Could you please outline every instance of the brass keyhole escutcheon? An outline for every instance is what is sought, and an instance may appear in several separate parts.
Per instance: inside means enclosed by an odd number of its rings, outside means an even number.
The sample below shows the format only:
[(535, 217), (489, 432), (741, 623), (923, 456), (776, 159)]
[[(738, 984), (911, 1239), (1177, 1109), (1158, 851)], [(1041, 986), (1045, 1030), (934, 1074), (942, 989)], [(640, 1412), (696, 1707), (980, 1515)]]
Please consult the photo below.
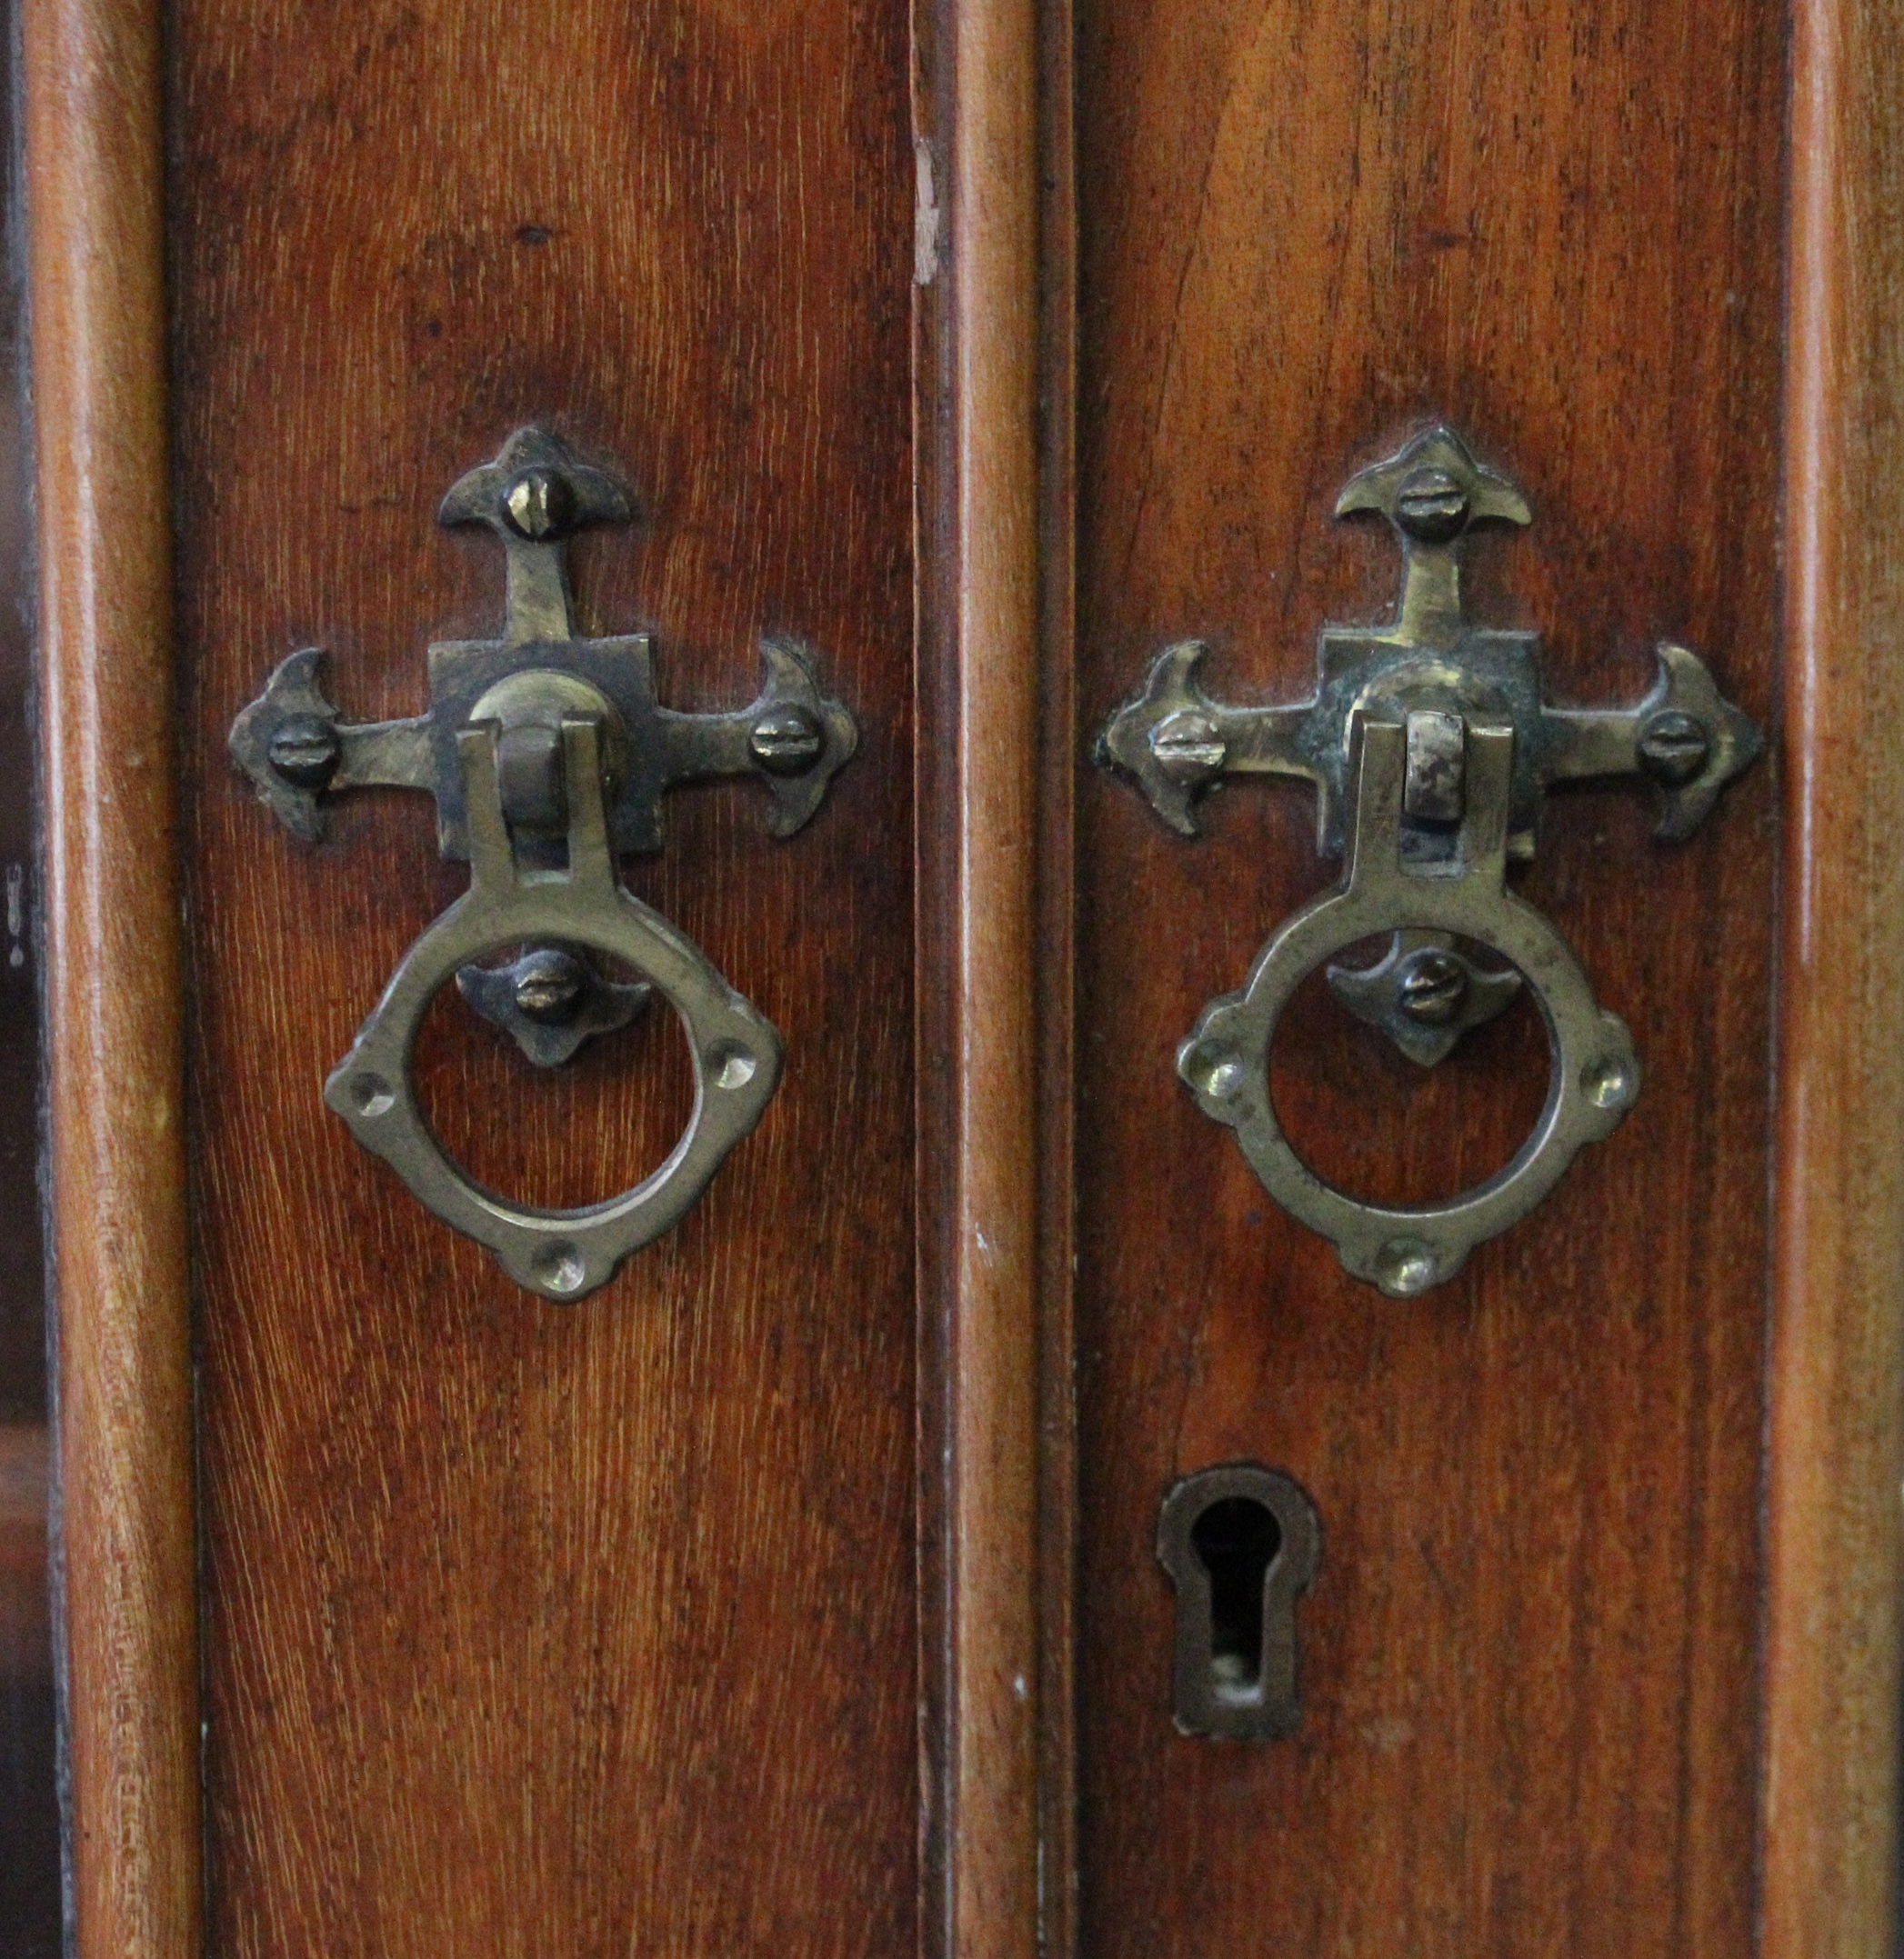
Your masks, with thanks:
[(1321, 1530), (1313, 1503), (1288, 1474), (1253, 1464), (1234, 1464), (1196, 1472), (1173, 1486), (1160, 1508), (1157, 1556), (1176, 1589), (1173, 1691), (1175, 1725), (1185, 1734), (1249, 1740), (1276, 1739), (1293, 1733), (1301, 1721), (1296, 1606), (1316, 1580), (1321, 1555)]

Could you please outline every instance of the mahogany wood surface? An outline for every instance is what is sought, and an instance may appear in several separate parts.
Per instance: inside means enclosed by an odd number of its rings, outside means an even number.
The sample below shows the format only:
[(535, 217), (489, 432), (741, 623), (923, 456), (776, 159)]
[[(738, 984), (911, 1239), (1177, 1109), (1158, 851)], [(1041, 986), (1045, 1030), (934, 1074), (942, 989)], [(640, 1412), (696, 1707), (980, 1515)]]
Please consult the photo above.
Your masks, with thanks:
[(1068, 1204), (1067, 1058), (1061, 1005), (1068, 986), (1069, 902), (1046, 762), (1068, 683), (1037, 657), (1052, 600), (1045, 477), (1053, 459), (1041, 224), (1052, 161), (1050, 11), (1016, 0), (922, 4), (913, 14), (918, 212), (914, 405), (918, 434), (919, 1164), (921, 1704), (924, 1763), (922, 1954), (990, 1959), (1052, 1951), (1050, 1900), (1067, 1894), (1067, 1790), (1040, 1767), (1067, 1761), (1068, 1577), (1053, 1551), (1068, 1532), (1069, 1504), (1041, 1476), (1053, 1454), (1047, 1386), (1069, 1364), (1067, 1349), (1040, 1337)]
[[(910, 454), (907, 374), (913, 189), (904, 6), (868, 0), (767, 9), (730, 0), (585, 1), (556, 12), (468, 0), (286, 9), (259, 0), (181, 0), (172, 32), (177, 502), (187, 725), (212, 1942), (223, 1955), (894, 1954), (916, 1925)], [(504, 580), (494, 540), (437, 530), (441, 492), (519, 424), (538, 419), (626, 466), (643, 517), (575, 551), (579, 610), (591, 630), (656, 629), (662, 698), (695, 709), (751, 699), (762, 630), (804, 635), (862, 727), (861, 749), (807, 830), (777, 845), (747, 784), (676, 794), (663, 855), (626, 865), (628, 885), (681, 925), (783, 1031), (788, 1064), (777, 1101), (683, 1225), (578, 1307), (541, 1303), (421, 1209), (321, 1104), (321, 1084), (406, 947), (464, 883), (436, 858), (428, 803), (392, 794), (339, 804), (322, 847), (297, 845), (230, 772), (225, 731), (278, 657), (306, 643), (330, 647), (335, 697), (358, 717), (416, 710), (427, 640), (496, 633)], [(431, 1034), (427, 1090), (478, 1170), (501, 1184), (580, 1196), (624, 1184), (673, 1140), (661, 1032), (553, 1081), (515, 1062), (493, 1030), (455, 1014)]]
[(58, 1306), (56, 1386), (73, 1940), (80, 1959), (190, 1959), (200, 1948), (199, 1790), (190, 1316), (186, 1245), (182, 980), (175, 794), (171, 558), (167, 520), (159, 8), (155, 0), (27, 0), (21, 13), (38, 542), (51, 1248)]
[(1075, 27), (1071, 0), (1044, 0), (1040, 11), (1039, 156), (1041, 617), (1039, 860), (1036, 885), (1040, 955), (1037, 965), (1040, 1097), (1039, 1507), (1040, 1644), (1040, 1933), (1044, 1959), (1075, 1959), (1077, 1927), (1076, 1684), (1077, 1517), (1075, 1400), (1076, 1028), (1076, 866), (1074, 764), (1077, 737), (1075, 662), (1050, 654), (1076, 643), (1077, 224), (1074, 95)]
[(1040, 764), (1038, 378), (1038, 16), (1036, 0), (964, 0), (950, 12), (955, 97), (950, 145), (957, 702), (955, 877), (956, 1192), (952, 1331), (947, 1343), (950, 1411), (949, 1952), (957, 1959), (1032, 1959), (1038, 1950), (1038, 1463), (1039, 1139), (1037, 869)]
[(1896, 7), (1854, 0), (1808, 0), (1795, 10), (1787, 442), (1787, 775), (1780, 983), (1777, 1287), (1771, 1377), (1764, 1950), (1766, 1959), (1815, 1959), (1894, 1950), (1897, 1903), (1900, 1571), (1904, 1569), (1904, 866), (1895, 844), (1904, 765), (1904, 510), (1898, 455), (1904, 366), (1897, 326), (1904, 289), (1904, 33)]
[[(1199, 1959), (1221, 1952), (1648, 1959), (1747, 1953), (1754, 1934), (1771, 998), (1777, 763), (1760, 762), (1687, 846), (1657, 846), (1638, 790), (1555, 798), (1523, 889), (1573, 941), (1603, 1003), (1631, 1024), (1648, 1074), (1637, 1112), (1526, 1222), (1428, 1297), (1395, 1303), (1344, 1274), (1332, 1248), (1285, 1218), (1174, 1077), (1173, 1051), (1209, 996), (1236, 988), (1274, 924), (1338, 874), (1316, 855), (1310, 795), (1258, 782), (1210, 800), (1203, 840), (1187, 844), (1080, 756), (1077, 855), (1080, 1950), (1094, 1959)], [(1549, 692), (1565, 702), (1633, 701), (1651, 684), (1655, 638), (1682, 635), (1763, 726), (1776, 722), (1784, 13), (1769, 0), (1480, 0), (1319, 7), (1306, 0), (1078, 0), (1078, 715), (1080, 749), (1171, 638), (1208, 637), (1209, 689), (1237, 702), (1308, 699), (1321, 624), (1386, 619), (1398, 565), (1385, 529), (1330, 522), (1338, 485), (1416, 428), (1446, 417), (1528, 492), (1536, 527), (1483, 540), (1468, 585), (1479, 620), (1544, 629)], [(1317, 1502), (1325, 1540), (1319, 1578), (1298, 1614), (1304, 1724), (1295, 1739), (1260, 1745), (1183, 1738), (1171, 1726), (1172, 1593), (1152, 1554), (1159, 1499), (1177, 1475), (1239, 1458), (1288, 1471)], [(1293, 1014), (1277, 1049), (1276, 1094), (1298, 1144), (1351, 1186), (1415, 1197), (1478, 1181), (1508, 1156), (1540, 1099), (1544, 1043), (1525, 1006), (1429, 1075), (1321, 998)]]
[[(181, 1123), (154, 27), (139, 0), (26, 0), (46, 655), (56, 1207), (80, 1953), (190, 1957), (200, 1935), (181, 1136), (194, 1140), (210, 1941), (226, 1954), (545, 1952), (1203, 1958), (1221, 1950), (1824, 1959), (1880, 1949), (1895, 1861), (1900, 1175), (1894, 522), (1896, 30), (1861, 0), (1799, 8), (1789, 415), (1781, 421), (1782, 13), (1767, 0), (580, 0), (558, 19), (490, 0), (183, 0), (171, 12), (175, 464), (193, 1026)], [(1091, 735), (1166, 640), (1211, 639), (1211, 689), (1233, 700), (1306, 696), (1322, 622), (1386, 616), (1396, 555), (1378, 528), (1332, 525), (1340, 482), (1442, 417), (1523, 484), (1533, 532), (1482, 545), (1474, 610), (1545, 632), (1552, 693), (1630, 700), (1651, 678), (1649, 645), (1682, 635), (1776, 736), (1781, 486), (1792, 508), (1782, 837), (1777, 745), (1689, 846), (1652, 845), (1638, 792), (1568, 796), (1521, 878), (1632, 1026), (1648, 1070), (1638, 1112), (1451, 1287), (1388, 1303), (1340, 1271), (1195, 1111), (1170, 1057), (1204, 1000), (1236, 984), (1270, 926), (1328, 883), (1307, 794), (1234, 787), (1186, 845), (1085, 761)], [(788, 1044), (785, 1085), (700, 1207), (602, 1294), (559, 1309), (453, 1237), (323, 1110), (318, 1088), (402, 952), (465, 875), (436, 861), (426, 803), (395, 794), (340, 805), (316, 850), (294, 843), (229, 770), (225, 733), (271, 665), (305, 644), (332, 650), (332, 691), (354, 716), (411, 711), (430, 638), (489, 636), (501, 621), (494, 544), (432, 516), (446, 484), (542, 419), (624, 465), (641, 525), (574, 555), (589, 630), (656, 629), (671, 704), (750, 697), (764, 630), (794, 631), (860, 717), (863, 742), (807, 831), (772, 844), (747, 788), (674, 798), (666, 850), (626, 875), (771, 1015)], [(1300, 1612), (1304, 1725), (1293, 1741), (1238, 1746), (1179, 1736), (1168, 1719), (1172, 1594), (1152, 1555), (1157, 1503), (1178, 1474), (1249, 1457), (1292, 1473), (1316, 1498), (1322, 1574)], [(1543, 1040), (1525, 1005), (1424, 1076), (1331, 1004), (1318, 982), (1278, 1044), (1278, 1105), (1318, 1168), (1378, 1195), (1421, 1198), (1503, 1160), (1539, 1105)], [(488, 1182), (578, 1202), (633, 1181), (686, 1112), (679, 1035), (660, 1016), (557, 1079), (445, 1002), (418, 1064), (445, 1139)], [(1774, 1181), (1770, 964), (1786, 877)]]

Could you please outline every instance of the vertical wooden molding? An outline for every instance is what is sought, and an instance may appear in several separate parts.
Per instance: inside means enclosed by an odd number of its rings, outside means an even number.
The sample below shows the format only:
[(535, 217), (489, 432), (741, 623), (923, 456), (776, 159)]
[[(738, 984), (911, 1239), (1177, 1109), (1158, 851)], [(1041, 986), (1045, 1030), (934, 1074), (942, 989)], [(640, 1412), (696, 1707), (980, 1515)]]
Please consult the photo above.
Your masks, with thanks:
[(167, 509), (161, 34), (158, 0), (25, 0), (23, 38), (42, 634), (53, 1249), (58, 1334), (57, 1406), (74, 1898), (80, 1959), (185, 1959), (198, 1951), (201, 1902), (191, 1365), (182, 1094), (182, 977), (174, 779), (170, 562)]
[(1077, 1959), (1077, 1887), (1076, 1654), (1078, 1513), (1075, 1374), (1076, 797), (1079, 753), (1076, 700), (1076, 586), (1077, 199), (1073, 99), (1074, 16), (1071, 0), (1042, 0), (1039, 94), (1040, 270), (1039, 363), (1041, 776), (1037, 879), (1040, 1104), (1039, 1419), (1040, 1694), (1039, 1902), (1041, 1959)]
[(1038, 371), (1038, 16), (1035, 0), (964, 0), (949, 11), (949, 345), (945, 379), (952, 401), (945, 552), (954, 575), (956, 778), (948, 795), (956, 841), (951, 864), (951, 1215), (947, 1221), (947, 1485), (946, 1947), (952, 1959), (1032, 1959), (1038, 1939), (1039, 1533), (1038, 1528), (1038, 923), (1037, 879), (1040, 767)]
[(1795, 10), (1787, 472), (1788, 757), (1775, 1287), (1771, 1384), (1763, 1959), (1874, 1959), (1893, 1950), (1896, 1896), (1904, 1330), (1904, 861), (1897, 844), (1904, 777), (1904, 24), (1886, 0), (1800, 0)]

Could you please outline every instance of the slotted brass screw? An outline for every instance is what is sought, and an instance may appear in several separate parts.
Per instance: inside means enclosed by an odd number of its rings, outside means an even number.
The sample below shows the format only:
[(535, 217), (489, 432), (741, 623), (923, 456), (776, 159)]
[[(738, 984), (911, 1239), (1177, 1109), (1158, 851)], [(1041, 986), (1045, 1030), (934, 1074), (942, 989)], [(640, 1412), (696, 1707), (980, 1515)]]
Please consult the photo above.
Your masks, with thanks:
[(1444, 468), (1428, 467), (1413, 472), (1401, 485), (1395, 505), (1397, 521), (1408, 535), (1429, 544), (1446, 543), (1458, 536), (1467, 524), (1470, 512), (1469, 497), (1456, 477)]
[(1415, 953), (1405, 962), (1398, 977), (1398, 994), (1400, 1010), (1411, 1020), (1424, 1026), (1446, 1026), (1458, 1015), (1468, 995), (1468, 981), (1464, 963), (1453, 953), (1430, 948)]
[(823, 745), (822, 732), (816, 718), (806, 709), (795, 705), (771, 709), (755, 723), (749, 735), (749, 750), (755, 760), (770, 774), (791, 777), (807, 772), (819, 758)]
[(1646, 771), (1655, 780), (1669, 787), (1681, 786), (1701, 775), (1710, 755), (1711, 737), (1705, 722), (1685, 710), (1665, 709), (1650, 716), (1640, 731), (1638, 745), (1638, 759)]
[(1197, 711), (1180, 711), (1168, 715), (1156, 726), (1149, 738), (1152, 753), (1165, 776), (1177, 784), (1191, 784), (1212, 777), (1222, 770), (1227, 761), (1227, 746), (1211, 717)]
[(532, 950), (520, 961), (514, 976), (514, 1000), (518, 1010), (528, 1019), (541, 1025), (560, 1025), (574, 1018), (580, 1006), (588, 978), (579, 959), (558, 948), (547, 947)]
[(339, 739), (332, 724), (316, 714), (305, 712), (286, 715), (272, 733), (266, 753), (272, 768), (282, 779), (296, 787), (315, 792), (324, 789), (333, 776), (342, 754)]
[(547, 469), (539, 467), (527, 470), (512, 481), (504, 492), (503, 507), (506, 522), (516, 534), (533, 542), (554, 542), (566, 535), (574, 526), (576, 512), (575, 492), (566, 478)]

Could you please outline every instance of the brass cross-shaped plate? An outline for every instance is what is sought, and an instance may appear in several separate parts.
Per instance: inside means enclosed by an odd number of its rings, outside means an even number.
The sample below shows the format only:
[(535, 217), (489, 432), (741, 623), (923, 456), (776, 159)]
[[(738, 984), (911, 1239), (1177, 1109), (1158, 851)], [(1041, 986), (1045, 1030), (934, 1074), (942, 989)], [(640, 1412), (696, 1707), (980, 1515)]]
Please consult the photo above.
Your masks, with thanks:
[[(506, 545), (508, 585), (503, 636), (429, 647), (430, 705), (417, 717), (370, 725), (344, 724), (319, 688), (317, 649), (291, 655), (232, 727), (231, 751), (277, 815), (307, 842), (323, 836), (325, 798), (344, 789), (376, 785), (427, 789), (436, 796), (440, 851), (471, 865), (471, 886), (411, 946), (326, 1088), (326, 1103), (436, 1215), (489, 1247), (516, 1283), (554, 1300), (576, 1300), (606, 1282), (626, 1255), (676, 1224), (762, 1115), (781, 1075), (782, 1044), (775, 1028), (676, 927), (620, 886), (616, 854), (660, 848), (662, 794), (685, 779), (753, 774), (770, 790), (768, 829), (784, 837), (807, 821), (857, 743), (856, 723), (841, 704), (820, 695), (806, 650), (784, 638), (763, 641), (766, 688), (751, 705), (727, 714), (680, 715), (656, 700), (649, 635), (586, 639), (576, 634), (565, 560), (566, 540), (586, 525), (630, 519), (634, 503), (617, 475), (583, 460), (549, 432), (526, 428), (511, 436), (496, 459), (462, 476), (443, 503), (440, 522), (486, 525)], [(695, 1113), (674, 1151), (655, 1174), (603, 1204), (561, 1212), (518, 1204), (478, 1185), (444, 1152), (419, 1107), (410, 1070), (418, 1027), (435, 995), (452, 976), (472, 1007), (504, 1029), (538, 1066), (560, 1065), (585, 1039), (616, 1029), (657, 993), (676, 1010), (688, 1038), (695, 1076)], [(599, 968), (602, 960), (630, 966), (639, 979), (618, 982)]]
[[(1239, 707), (1211, 700), (1198, 681), (1205, 644), (1182, 641), (1157, 655), (1142, 689), (1112, 717), (1100, 736), (1099, 758), (1129, 775), (1171, 828), (1194, 837), (1198, 799), (1232, 775), (1275, 775), (1307, 780), (1318, 789), (1318, 849), (1347, 859), (1344, 884), (1285, 921), (1260, 952), (1243, 991), (1211, 1001), (1177, 1052), (1178, 1072), (1208, 1114), (1234, 1130), (1250, 1166), (1286, 1210), (1333, 1240), (1348, 1269), (1396, 1294), (1417, 1294), (1452, 1276), (1473, 1246), (1520, 1219), (1551, 1189), (1581, 1145), (1608, 1134), (1638, 1096), (1641, 1069), (1625, 1024), (1596, 1004), (1583, 969), (1549, 923), (1506, 887), (1508, 861), (1532, 855), (1544, 792), (1556, 782), (1639, 775), (1658, 791), (1661, 839), (1687, 837), (1761, 745), (1756, 726), (1720, 695), (1702, 661), (1682, 645), (1660, 643), (1658, 682), (1639, 704), (1614, 710), (1557, 708), (1544, 698), (1536, 634), (1481, 626), (1468, 620), (1460, 589), (1464, 551), (1476, 526), (1531, 522), (1521, 491), (1439, 425), (1349, 480), (1336, 515), (1378, 514), (1390, 523), (1404, 557), (1400, 601), (1387, 625), (1324, 627), (1316, 696), (1298, 705)], [(1386, 935), (1388, 953), (1372, 968), (1329, 967), (1338, 998), (1425, 1066), (1442, 1061), (1463, 1034), (1500, 1012), (1524, 986), (1543, 1013), (1553, 1058), (1548, 1098), (1535, 1132), (1500, 1174), (1444, 1204), (1408, 1212), (1366, 1204), (1326, 1184), (1302, 1162), (1279, 1126), (1268, 1085), (1268, 1054), (1279, 1016), (1306, 975), (1352, 943)], [(1458, 941), (1508, 963), (1478, 965)]]
[(727, 714), (683, 715), (657, 702), (653, 674), (654, 638), (646, 633), (589, 640), (576, 636), (566, 562), (566, 540), (589, 525), (630, 521), (635, 506), (626, 485), (612, 472), (584, 462), (554, 434), (530, 427), (512, 435), (496, 460), (465, 474), (443, 501), (439, 523), (486, 525), (506, 545), (508, 585), (505, 630), (500, 640), (436, 643), (428, 648), (429, 708), (417, 717), (363, 725), (344, 723), (320, 688), (321, 648), (295, 652), (276, 669), (262, 696), (240, 714), (230, 734), (231, 752), (273, 810), (299, 837), (315, 842), (324, 835), (324, 798), (349, 788), (379, 785), (427, 789), (436, 795), (442, 855), (467, 861), (467, 821), (456, 737), (498, 685), (525, 671), (557, 670), (595, 689), (614, 709), (618, 721), (609, 822), (614, 849), (649, 854), (662, 847), (661, 798), (669, 786), (694, 779), (754, 775), (772, 791), (767, 827), (776, 837), (793, 835), (814, 813), (857, 741), (854, 721), (843, 705), (819, 694), (807, 649), (786, 636), (763, 638), (764, 690), (751, 705)]
[(1414, 438), (1396, 455), (1353, 476), (1335, 505), (1338, 516), (1378, 513), (1390, 522), (1403, 552), (1402, 593), (1394, 621), (1379, 627), (1325, 626), (1320, 637), (1318, 690), (1308, 703), (1244, 707), (1212, 701), (1203, 691), (1197, 672), (1208, 648), (1197, 639), (1168, 645), (1155, 657), (1143, 688), (1112, 717), (1100, 738), (1100, 757), (1133, 776), (1161, 819), (1186, 837), (1198, 835), (1197, 802), (1227, 776), (1268, 774), (1311, 781), (1318, 791), (1318, 849), (1328, 857), (1341, 855), (1350, 715), (1358, 709), (1429, 705), (1475, 719), (1507, 720), (1517, 731), (1509, 855), (1531, 857), (1542, 793), (1556, 782), (1640, 775), (1657, 785), (1662, 802), (1655, 835), (1667, 841), (1688, 837), (1711, 808), (1722, 785), (1758, 755), (1761, 738), (1749, 718), (1720, 696), (1702, 660), (1671, 641), (1658, 645), (1658, 679), (1643, 700), (1627, 708), (1568, 710), (1547, 703), (1539, 683), (1538, 634), (1476, 626), (1467, 617), (1461, 593), (1462, 548), (1478, 525), (1530, 523), (1528, 505), (1508, 479), (1479, 463), (1454, 432), (1438, 426)]

